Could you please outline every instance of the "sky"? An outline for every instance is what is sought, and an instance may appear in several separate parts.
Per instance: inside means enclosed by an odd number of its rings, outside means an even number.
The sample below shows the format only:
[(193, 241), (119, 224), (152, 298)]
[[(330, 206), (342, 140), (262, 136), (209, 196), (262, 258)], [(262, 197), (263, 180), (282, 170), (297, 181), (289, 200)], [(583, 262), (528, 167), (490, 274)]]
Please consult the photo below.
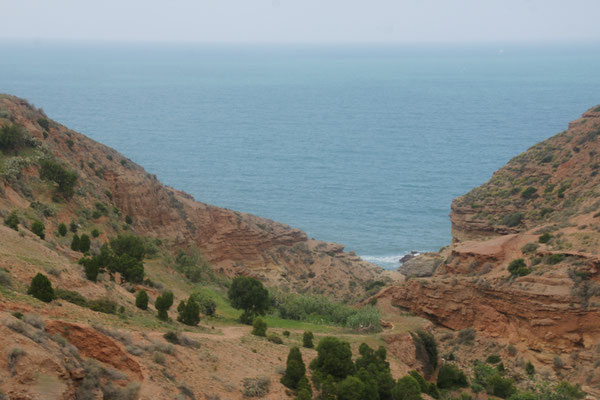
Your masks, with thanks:
[(300, 43), (345, 43), (380, 42), (385, 43), (454, 42), (600, 42), (600, 0), (292, 0), (0, 0), (0, 39), (23, 39), (37, 41), (67, 40), (170, 42)]

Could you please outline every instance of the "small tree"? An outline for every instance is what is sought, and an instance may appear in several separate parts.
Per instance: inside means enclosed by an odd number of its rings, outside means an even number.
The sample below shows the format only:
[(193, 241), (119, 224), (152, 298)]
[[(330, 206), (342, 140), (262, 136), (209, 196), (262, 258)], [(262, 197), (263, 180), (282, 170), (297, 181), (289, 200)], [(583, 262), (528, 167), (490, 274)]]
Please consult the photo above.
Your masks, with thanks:
[(413, 376), (407, 375), (402, 378), (398, 379), (396, 384), (392, 390), (392, 400), (421, 400), (421, 390), (420, 386), (418, 382)]
[(335, 337), (325, 337), (320, 340), (317, 348), (318, 356), (311, 362), (310, 367), (313, 371), (317, 371), (324, 376), (331, 375), (337, 381), (341, 380), (355, 372), (355, 367), (352, 358), (352, 352), (348, 342), (342, 341)]
[(64, 223), (60, 223), (58, 227), (58, 231), (59, 235), (63, 237), (66, 236), (67, 232), (67, 227)]
[(526, 372), (529, 376), (533, 376), (535, 372), (535, 368), (533, 364), (529, 361), (525, 366), (525, 370)]
[(266, 337), (267, 324), (266, 322), (263, 318), (259, 317), (255, 317), (253, 323), (253, 328), (251, 333), (256, 336)]
[(43, 240), (45, 237), (45, 228), (44, 224), (40, 221), (35, 221), (33, 222), (31, 227), (31, 231)]
[(178, 314), (178, 321), (190, 326), (194, 326), (198, 324), (200, 320), (200, 308), (198, 303), (194, 299), (191, 295), (187, 302), (181, 301), (178, 307), (179, 316)]
[(303, 334), (303, 347), (308, 348), (314, 348), (313, 340), (314, 336), (312, 332), (310, 331), (305, 331)]
[(146, 291), (142, 289), (138, 293), (136, 297), (136, 307), (137, 307), (143, 310), (147, 310), (148, 304), (148, 299), (149, 301), (148, 295)]
[(234, 308), (244, 310), (244, 312), (240, 317), (240, 321), (247, 324), (251, 324), (256, 315), (264, 315), (269, 307), (269, 296), (268, 292), (264, 287), (261, 282), (254, 278), (246, 277), (236, 277), (233, 281), (228, 291), (228, 296)]
[(89, 236), (86, 234), (82, 234), (79, 240), (79, 251), (83, 253), (85, 253), (89, 251), (91, 245), (91, 241)]
[(173, 293), (168, 291), (158, 296), (155, 302), (155, 306), (158, 311), (158, 318), (164, 321), (168, 321), (168, 309), (172, 306), (173, 302)]
[(131, 225), (133, 221), (131, 216), (127, 215), (126, 214), (125, 220), (126, 224)]
[(54, 292), (50, 280), (44, 275), (38, 272), (34, 277), (31, 282), (28, 293), (29, 294), (38, 299), (45, 302), (51, 302), (54, 298)]
[(96, 282), (100, 270), (100, 266), (98, 261), (98, 257), (94, 257), (90, 258), (80, 258), (79, 263), (83, 265), (85, 274), (87, 279), (93, 282)]
[(4, 224), (12, 229), (16, 231), (18, 231), (19, 219), (16, 212), (12, 211), (4, 220)]
[(91, 231), (91, 234), (93, 238), (98, 238), (100, 234), (99, 230), (95, 228)]
[(300, 379), (305, 376), (306, 368), (299, 348), (295, 346), (290, 349), (288, 355), (286, 365), (286, 370), (284, 375), (281, 379), (281, 383), (285, 386), (291, 389), (297, 389)]
[(71, 242), (71, 250), (75, 251), (79, 251), (80, 245), (80, 239), (78, 235), (76, 234), (74, 234), (74, 235)]
[(72, 221), (71, 220), (69, 227), (69, 228), (72, 233), (76, 233), (78, 229), (78, 226), (76, 222)]

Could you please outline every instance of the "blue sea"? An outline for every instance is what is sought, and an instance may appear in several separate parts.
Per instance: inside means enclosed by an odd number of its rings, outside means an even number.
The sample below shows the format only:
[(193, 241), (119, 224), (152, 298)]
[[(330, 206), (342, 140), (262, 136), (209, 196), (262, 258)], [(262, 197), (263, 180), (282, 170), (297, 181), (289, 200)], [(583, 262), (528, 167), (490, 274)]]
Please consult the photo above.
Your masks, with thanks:
[(563, 130), (586, 109), (600, 103), (600, 45), (423, 45), (419, 46), (201, 45), (17, 42), (1, 42), (0, 47), (0, 91), (27, 98), (54, 119), (120, 151), (171, 186), (188, 192), (200, 201), (277, 220), (305, 230), (311, 237), (341, 243), (366, 259), (392, 269), (405, 252), (435, 250), (451, 242), (449, 214), (452, 199), (487, 181), (495, 170), (533, 144)]

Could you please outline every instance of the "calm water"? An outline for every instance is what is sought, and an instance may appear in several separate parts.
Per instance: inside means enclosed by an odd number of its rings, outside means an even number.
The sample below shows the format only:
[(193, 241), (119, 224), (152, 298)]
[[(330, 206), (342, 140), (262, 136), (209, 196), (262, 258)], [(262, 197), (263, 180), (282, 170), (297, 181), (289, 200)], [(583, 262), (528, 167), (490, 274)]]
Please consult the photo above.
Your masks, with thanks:
[(494, 170), (531, 145), (566, 128), (569, 121), (600, 101), (600, 46), (478, 46), (372, 47), (248, 46), (89, 45), (0, 43), (0, 91), (25, 97), (60, 122), (122, 152), (168, 184), (188, 192), (201, 201), (278, 220), (303, 229), (312, 237), (342, 243), (367, 259), (391, 268), (402, 254), (411, 250), (435, 250), (451, 241), (449, 215), (451, 199), (488, 180)]

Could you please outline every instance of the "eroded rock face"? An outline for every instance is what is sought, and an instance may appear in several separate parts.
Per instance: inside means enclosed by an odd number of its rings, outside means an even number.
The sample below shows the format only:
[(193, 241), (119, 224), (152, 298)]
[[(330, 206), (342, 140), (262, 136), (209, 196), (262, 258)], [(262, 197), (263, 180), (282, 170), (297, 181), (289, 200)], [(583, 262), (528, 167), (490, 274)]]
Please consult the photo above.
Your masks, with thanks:
[(399, 272), (408, 277), (428, 277), (433, 275), (439, 265), (443, 260), (440, 255), (433, 253), (428, 253), (416, 256), (404, 262), (398, 269)]
[[(597, 155), (600, 150), (600, 106), (585, 113), (581, 119), (571, 123), (568, 130), (534, 146), (497, 171), (489, 182), (454, 200), (451, 213), (453, 244), (436, 256), (443, 260), (435, 270), (432, 265), (434, 258), (418, 257), (405, 263), (399, 271), (417, 278), (387, 289), (377, 297), (391, 299), (392, 303), (445, 327), (458, 330), (471, 327), (497, 338), (534, 349), (545, 349), (557, 352), (593, 351), (600, 341), (600, 261), (597, 254), (600, 243), (600, 164)], [(508, 265), (516, 259), (523, 259), (525, 276), (511, 276)], [(549, 240), (538, 240), (543, 232), (550, 232)]]

